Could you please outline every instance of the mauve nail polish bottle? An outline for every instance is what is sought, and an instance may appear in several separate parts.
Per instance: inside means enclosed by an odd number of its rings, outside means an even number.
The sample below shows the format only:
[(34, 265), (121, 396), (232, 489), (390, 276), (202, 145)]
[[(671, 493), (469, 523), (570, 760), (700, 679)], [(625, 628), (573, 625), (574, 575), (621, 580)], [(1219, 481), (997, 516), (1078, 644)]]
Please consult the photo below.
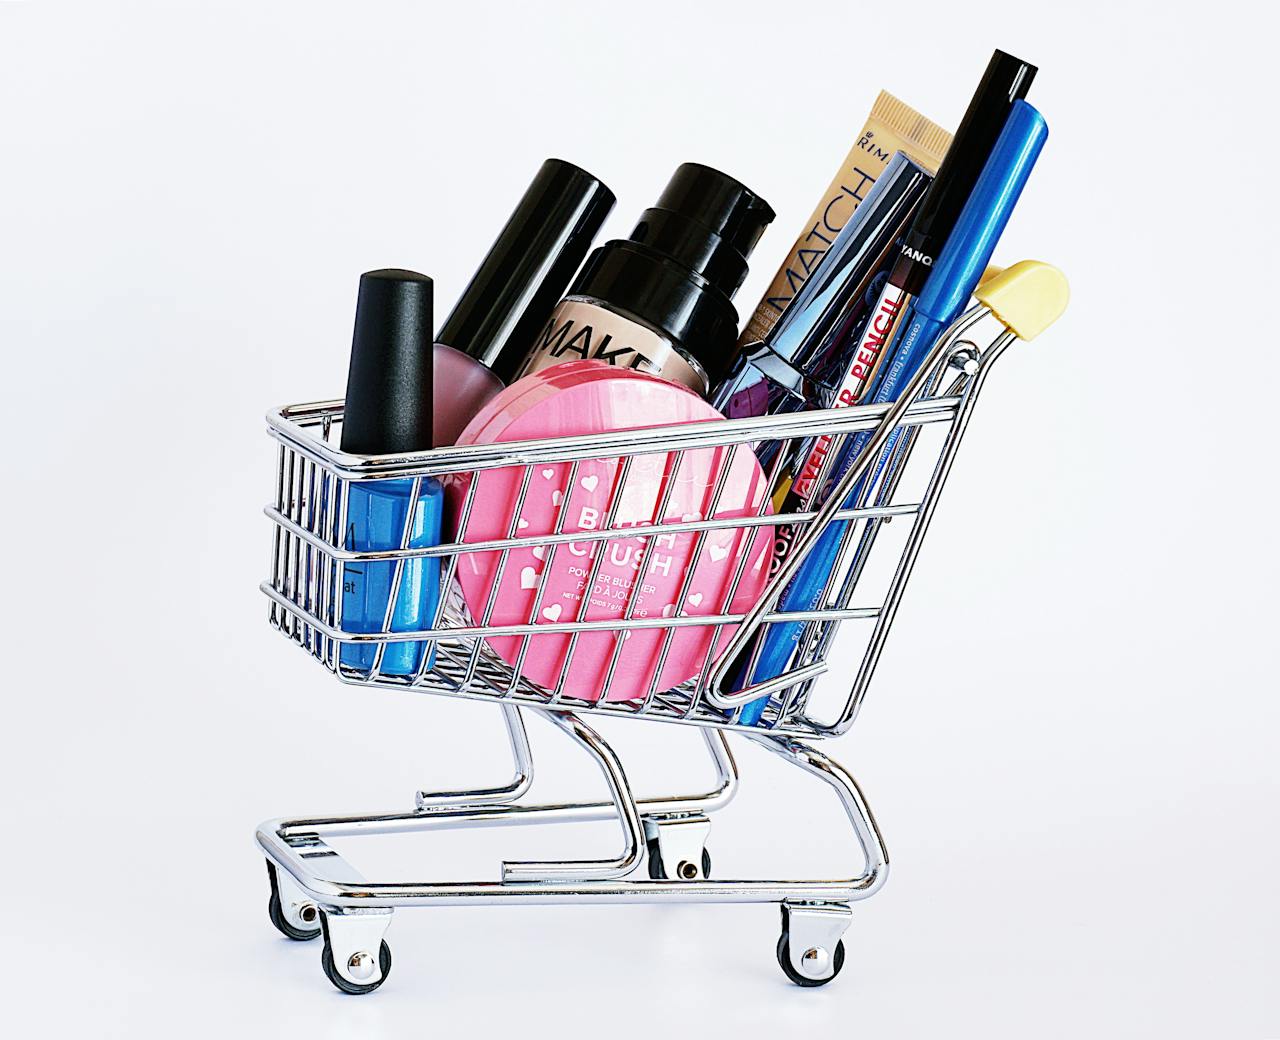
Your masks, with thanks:
[(614, 202), (614, 194), (596, 177), (569, 162), (552, 158), (544, 162), (437, 335), (434, 351), (434, 446), (453, 445), (472, 417), (514, 378), (524, 362), (528, 347), (549, 317), (592, 244)]

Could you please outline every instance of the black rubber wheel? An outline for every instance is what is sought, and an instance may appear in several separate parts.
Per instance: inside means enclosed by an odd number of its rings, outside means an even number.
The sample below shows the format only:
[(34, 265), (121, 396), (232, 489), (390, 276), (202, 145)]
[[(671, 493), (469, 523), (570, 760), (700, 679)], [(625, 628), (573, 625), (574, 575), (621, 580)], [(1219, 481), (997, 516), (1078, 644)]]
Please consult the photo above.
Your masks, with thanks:
[[(668, 880), (656, 838), (647, 843), (648, 853), (648, 870), (650, 878), (654, 880)], [(702, 851), (702, 874), (700, 880), (705, 880), (711, 877), (711, 857), (708, 849), (704, 847)]]
[(291, 924), (285, 917), (283, 913), (275, 864), (268, 861), (267, 866), (271, 889), (268, 907), (269, 918), (276, 929), (284, 936), (295, 941), (308, 941), (316, 938), (322, 933), (319, 925), (312, 929), (300, 929)]
[(820, 987), (832, 981), (841, 973), (845, 959), (845, 950), (843, 940), (838, 940), (833, 959), (833, 971), (830, 977), (818, 980), (809, 978), (798, 973), (791, 963), (789, 945), (789, 931), (784, 927), (776, 948), (778, 963), (791, 982), (802, 987)]
[(380, 945), (379, 961), (382, 973), (381, 978), (374, 982), (366, 984), (357, 984), (351, 982), (339, 974), (334, 963), (332, 949), (328, 942), (325, 942), (322, 953), (322, 967), (329, 980), (342, 992), (354, 995), (363, 995), (374, 991), (387, 979), (391, 968), (391, 951), (385, 939)]

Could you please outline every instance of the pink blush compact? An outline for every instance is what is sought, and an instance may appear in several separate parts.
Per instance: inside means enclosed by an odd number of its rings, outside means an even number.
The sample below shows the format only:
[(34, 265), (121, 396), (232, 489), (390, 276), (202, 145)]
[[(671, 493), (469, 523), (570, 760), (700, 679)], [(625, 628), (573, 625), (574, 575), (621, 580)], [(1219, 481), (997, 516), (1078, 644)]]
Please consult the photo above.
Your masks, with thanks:
[[(603, 539), (590, 534), (713, 518), (743, 518), (769, 512), (765, 477), (748, 444), (736, 447), (650, 453), (624, 458), (593, 459), (534, 467), (514, 536), (533, 540), (554, 533), (583, 533), (583, 538), (510, 550), (504, 565), (501, 551), (463, 553), (457, 575), (472, 619), (498, 625), (706, 616), (744, 612), (757, 602), (767, 576), (773, 533), (769, 526)], [(520, 381), (494, 398), (463, 433), (458, 443), (490, 443), (577, 435), (724, 419), (715, 409), (687, 389), (657, 378), (591, 361), (556, 366)], [(715, 638), (717, 650), (729, 640), (733, 627), (689, 626), (632, 629), (623, 637), (608, 631), (503, 637), (488, 640), (494, 651), (533, 682), (577, 699), (598, 700), (612, 669), (608, 700), (628, 700), (677, 685), (702, 671)], [(508, 537), (524, 474), (523, 466), (480, 472), (467, 525), (456, 539), (464, 544)], [(450, 488), (455, 513), (466, 483)], [(741, 577), (731, 603), (726, 601), (741, 562)]]

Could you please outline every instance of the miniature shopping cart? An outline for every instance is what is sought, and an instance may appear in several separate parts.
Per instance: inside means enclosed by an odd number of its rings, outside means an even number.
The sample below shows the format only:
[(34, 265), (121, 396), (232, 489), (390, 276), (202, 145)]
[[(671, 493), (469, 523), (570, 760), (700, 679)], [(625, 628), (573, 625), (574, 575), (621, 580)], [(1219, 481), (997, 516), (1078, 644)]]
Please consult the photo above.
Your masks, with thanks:
[[(279, 446), (271, 578), (264, 584), (272, 626), (347, 684), (433, 693), (495, 703), (503, 715), (516, 773), (504, 786), (449, 793), (418, 792), (413, 807), (385, 814), (267, 821), (256, 832), (270, 873), (270, 920), (289, 939), (323, 938), (322, 968), (339, 990), (368, 993), (385, 981), (392, 961), (384, 936), (395, 908), (414, 906), (510, 903), (776, 902), (783, 911), (777, 958), (788, 978), (802, 986), (822, 986), (841, 971), (852, 903), (876, 892), (886, 879), (887, 853), (871, 812), (850, 772), (806, 741), (846, 732), (859, 710), (973, 408), (993, 363), (1015, 338), (1030, 339), (1057, 318), (1066, 302), (1065, 282), (1055, 269), (1026, 261), (979, 288), (978, 302), (947, 330), (896, 403), (620, 432), (607, 435), (448, 448), (394, 456), (357, 456), (337, 450), (341, 402), (285, 407), (267, 418)], [(496, 625), (471, 613), (455, 591), (458, 562), (470, 551), (500, 554), (588, 539), (597, 561), (613, 541), (688, 532), (699, 548), (712, 531), (784, 525), (795, 532), (794, 549), (749, 611), (696, 617), (638, 616), (629, 609), (608, 622), (563, 619), (549, 625), (534, 607), (524, 625)], [(784, 449), (827, 435), (839, 446), (860, 433), (866, 444), (818, 510), (774, 515), (764, 508), (746, 517), (695, 519), (668, 524), (525, 537), (516, 526), (534, 467), (661, 454), (678, 464), (682, 454), (711, 447), (781, 460), (796, 455)], [(739, 775), (726, 738), (733, 730), (831, 787), (846, 813), (864, 863), (857, 875), (841, 880), (766, 880), (713, 878), (706, 846), (712, 813), (730, 804)], [(329, 844), (337, 837), (488, 825), (604, 820), (620, 823), (623, 848), (611, 859), (504, 863), (496, 880), (368, 882)], [(410, 548), (409, 511), (400, 549), (366, 553), (345, 547), (344, 507), (354, 483), (391, 479), (412, 481), (415, 499), (426, 479), (451, 480), (505, 467), (526, 472), (506, 539)], [(608, 631), (620, 646), (632, 629), (660, 629), (665, 653), (678, 629), (695, 623), (717, 632), (699, 675), (670, 689), (657, 689), (658, 669), (643, 694), (610, 700), (604, 688), (588, 699), (537, 683), (492, 650), (492, 639)], [(716, 786), (705, 793), (637, 798), (617, 754), (582, 717), (588, 713), (700, 727), (716, 771)], [(381, 632), (345, 632), (341, 615), (343, 567), (394, 560), (393, 598), (407, 560), (438, 557), (441, 594), (431, 628), (395, 632), (389, 615)], [(604, 775), (612, 800), (540, 805), (526, 799), (535, 775), (523, 715), (526, 708), (543, 716), (589, 754)], [(816, 542), (833, 524), (841, 524), (840, 554), (816, 609), (790, 613), (779, 609), (780, 595)], [(804, 624), (786, 672), (736, 690), (742, 664), (769, 625)], [(822, 680), (834, 652), (849, 649), (840, 633), (861, 627), (861, 656), (847, 692)], [(385, 675), (379, 664), (388, 645), (409, 640), (433, 646), (414, 674)], [(344, 662), (343, 646), (376, 647), (362, 668)], [(921, 474), (922, 493), (903, 499), (904, 472)], [(877, 566), (884, 580), (868, 603), (866, 587)], [(479, 480), (469, 480), (461, 507), (464, 518)]]

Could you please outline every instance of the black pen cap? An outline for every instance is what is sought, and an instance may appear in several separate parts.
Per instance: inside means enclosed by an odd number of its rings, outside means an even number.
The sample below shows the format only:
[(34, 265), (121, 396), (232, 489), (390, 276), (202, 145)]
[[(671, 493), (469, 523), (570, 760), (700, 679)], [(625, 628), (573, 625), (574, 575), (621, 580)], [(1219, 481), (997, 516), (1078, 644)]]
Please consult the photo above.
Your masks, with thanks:
[(385, 454), (424, 450), (432, 448), (433, 404), (433, 286), (431, 278), (408, 270), (388, 269), (366, 272), (360, 279), (341, 438), (341, 450), (358, 454)]
[(900, 286), (917, 296), (932, 265), (959, 217), (960, 212), (972, 191), (1016, 100), (1025, 97), (1037, 71), (1037, 67), (997, 49), (991, 59), (918, 212), (904, 246), (904, 260), (916, 256), (909, 284)]
[(465, 353), (488, 367), (504, 383), (510, 383), (524, 361), (530, 345), (546, 322), (587, 253), (615, 201), (614, 195), (598, 178), (570, 163), (553, 158), (545, 160), (439, 331), (436, 340)]

